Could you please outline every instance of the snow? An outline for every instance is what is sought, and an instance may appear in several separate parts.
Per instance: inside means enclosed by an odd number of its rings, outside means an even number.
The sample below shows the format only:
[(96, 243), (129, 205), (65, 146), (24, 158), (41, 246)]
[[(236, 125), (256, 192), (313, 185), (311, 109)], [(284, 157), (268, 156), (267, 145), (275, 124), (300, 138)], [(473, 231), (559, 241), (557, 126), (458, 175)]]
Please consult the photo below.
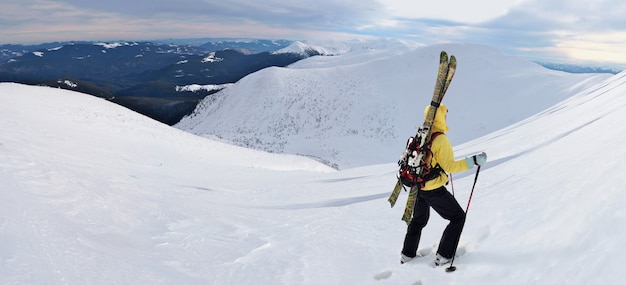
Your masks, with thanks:
[(496, 49), (477, 45), (451, 44), (418, 48), (408, 45), (403, 49), (396, 49), (397, 43), (382, 42), (381, 44), (362, 43), (352, 50), (338, 56), (316, 56), (296, 63), (286, 68), (268, 68), (247, 76), (232, 86), (205, 99), (193, 114), (180, 121), (175, 127), (197, 134), (217, 137), (238, 145), (279, 153), (306, 154), (341, 169), (391, 162), (397, 159), (409, 136), (415, 133), (417, 125), (423, 121), (423, 110), (431, 100), (439, 56), (442, 49), (456, 56), (459, 62), (455, 78), (444, 100), (451, 113), (448, 123), (452, 131), (449, 136), (453, 144), (460, 144), (517, 122), (609, 77), (607, 74), (572, 74), (549, 70), (517, 57), (506, 56)]
[(303, 44), (318, 47), (328, 52), (327, 54), (336, 55), (344, 55), (350, 53), (350, 57), (354, 57), (355, 54), (370, 53), (376, 51), (395, 52), (399, 51), (402, 52), (411, 51), (419, 47), (423, 47), (425, 45), (412, 41), (408, 41), (390, 38), (388, 39), (378, 38), (373, 40), (371, 39), (334, 40), (311, 40), (302, 42)]
[(78, 87), (78, 84), (69, 80), (65, 79), (67, 80), (58, 80), (57, 83), (61, 84), (65, 84), (67, 86), (71, 88), (74, 88)]
[(210, 52), (206, 57), (201, 60), (202, 63), (208, 63), (219, 62), (223, 60), (223, 58), (216, 57), (216, 53), (214, 52)]
[[(538, 69), (541, 78), (548, 77), (564, 89), (554, 94), (531, 92), (515, 106), (533, 113), (514, 123), (454, 146), (457, 157), (481, 151), (489, 153), (489, 161), (480, 172), (455, 263), (458, 271), (451, 273), (429, 266), (446, 221), (434, 213), (423, 233), (420, 251), (429, 255), (402, 266), (398, 261), (406, 227), (401, 218), (406, 194), (402, 193), (397, 206), (390, 209), (386, 200), (395, 181), (395, 157), (380, 165), (375, 157), (360, 167), (336, 170), (306, 157), (252, 150), (205, 138), (162, 124), (107, 101), (66, 90), (6, 83), (0, 85), (0, 284), (622, 284), (624, 279), (619, 267), (626, 254), (626, 231), (619, 226), (626, 222), (624, 182), (626, 127), (626, 72), (602, 79), (586, 88), (558, 82), (567, 75), (547, 73)], [(455, 193), (460, 204), (465, 208), (476, 169), (454, 176)], [(516, 68), (498, 70), (524, 82), (512, 86), (542, 84), (532, 72)], [(559, 97), (554, 104), (537, 111), (536, 99), (551, 95)], [(488, 71), (479, 68), (457, 73), (459, 89), (464, 76), (472, 77)], [(269, 69), (273, 72), (310, 72), (306, 68)], [(459, 119), (461, 107), (450, 110), (449, 120)], [(493, 109), (501, 108), (505, 101), (483, 102)], [(483, 92), (500, 94), (501, 89), (482, 86)], [(414, 54), (408, 54), (407, 64), (418, 64)], [(352, 120), (350, 128), (357, 129), (364, 121)], [(343, 139), (355, 147), (369, 143)], [(330, 93), (336, 90), (319, 81), (319, 85)], [(472, 119), (458, 121), (459, 126), (471, 125)], [(267, 86), (287, 83), (283, 81), (264, 82)], [(347, 161), (355, 153), (341, 152)], [(398, 145), (385, 146), (399, 154)], [(452, 103), (456, 90), (444, 100)], [(347, 65), (332, 68), (354, 71)], [(462, 56), (464, 49), (460, 47), (454, 53)], [(250, 112), (261, 105), (247, 105)], [(460, 127), (451, 129), (450, 134), (462, 131)]]
[(330, 55), (331, 53), (323, 47), (306, 44), (302, 42), (298, 41), (295, 41), (287, 47), (284, 48), (277, 51), (272, 52), (272, 54), (290, 53), (303, 54), (307, 54), (308, 51), (312, 51), (317, 53), (321, 55)]
[[(98, 43), (94, 43), (94, 45), (101, 46), (105, 48), (106, 49), (114, 49), (118, 47), (127, 46), (135, 46), (139, 44), (137, 43), (119, 42), (108, 43), (102, 42), (96, 42)], [(107, 51), (102, 51), (105, 52)]]
[(219, 90), (233, 85), (229, 83), (227, 84), (218, 84), (220, 85), (211, 84), (205, 85), (193, 84), (182, 86), (176, 86), (175, 88), (177, 92), (181, 92), (185, 91), (192, 92), (196, 92), (202, 90), (210, 91)]

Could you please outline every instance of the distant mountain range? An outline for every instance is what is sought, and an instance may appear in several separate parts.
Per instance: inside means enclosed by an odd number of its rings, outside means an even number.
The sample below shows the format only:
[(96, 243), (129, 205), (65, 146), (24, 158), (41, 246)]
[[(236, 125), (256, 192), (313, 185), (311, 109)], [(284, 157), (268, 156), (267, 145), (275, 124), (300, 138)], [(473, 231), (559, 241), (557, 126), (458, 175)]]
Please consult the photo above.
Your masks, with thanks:
[[(324, 48), (287, 40), (229, 39), (173, 39), (147, 42), (60, 42), (33, 45), (0, 45), (0, 82), (15, 82), (36, 85), (43, 85), (73, 90), (107, 99), (172, 126), (194, 110), (199, 101), (250, 74), (268, 67), (284, 67), (311, 56), (333, 54)], [(572, 65), (537, 63), (547, 68), (574, 73), (617, 73), (617, 71)]]
[[(255, 40), (251, 41), (223, 41), (206, 43), (201, 45), (155, 43), (151, 42), (72, 42), (43, 44), (33, 46), (1, 45), (0, 81), (52, 86), (81, 92), (105, 98), (170, 125), (179, 121), (183, 116), (192, 112), (199, 100), (222, 89), (225, 84), (233, 83), (249, 74), (270, 66), (283, 67), (310, 56), (322, 54), (317, 50), (287, 49), (292, 42), (284, 40)], [(181, 88), (193, 84), (216, 86), (209, 88)], [(284, 52), (269, 52), (283, 49), (287, 50)]]
[(586, 66), (569, 64), (558, 63), (554, 63), (538, 62), (536, 61), (534, 62), (544, 67), (549, 69), (567, 72), (572, 73), (605, 73), (616, 74), (622, 71), (620, 70), (610, 69), (606, 68)]
[[(290, 46), (294, 41), (287, 40), (273, 40), (251, 39), (232, 39), (203, 38), (199, 39), (174, 39), (147, 41), (157, 46), (173, 46), (182, 47), (185, 49), (195, 51), (199, 53), (231, 49), (247, 54), (278, 50)], [(68, 42), (59, 42), (45, 43), (34, 45), (27, 45), (5, 44), (0, 45), (0, 64), (4, 63), (10, 59), (32, 52), (56, 48), (69, 45), (86, 44), (96, 44), (100, 42), (76, 41), (70, 41)]]

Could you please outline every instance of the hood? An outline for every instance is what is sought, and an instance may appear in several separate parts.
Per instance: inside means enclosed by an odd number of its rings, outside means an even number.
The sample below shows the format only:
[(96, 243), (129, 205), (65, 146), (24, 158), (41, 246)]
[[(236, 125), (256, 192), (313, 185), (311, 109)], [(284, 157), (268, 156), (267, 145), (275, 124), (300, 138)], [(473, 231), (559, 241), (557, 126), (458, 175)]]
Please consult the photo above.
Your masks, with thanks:
[[(443, 132), (443, 133), (447, 132), (449, 128), (448, 127), (446, 123), (446, 118), (448, 110), (445, 104), (441, 103), (437, 110), (433, 124), (433, 127), (432, 132)], [(426, 117), (429, 111), (431, 106), (430, 105), (425, 108), (424, 115), (424, 117)]]

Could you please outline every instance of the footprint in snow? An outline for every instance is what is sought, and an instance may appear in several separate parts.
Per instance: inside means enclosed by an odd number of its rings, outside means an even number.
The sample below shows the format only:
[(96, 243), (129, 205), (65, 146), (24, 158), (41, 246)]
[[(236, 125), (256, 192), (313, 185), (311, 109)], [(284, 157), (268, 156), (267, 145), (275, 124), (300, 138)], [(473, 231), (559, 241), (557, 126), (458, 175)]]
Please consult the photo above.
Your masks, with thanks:
[(435, 249), (436, 245), (431, 246), (433, 247), (428, 247), (420, 249), (417, 252), (417, 256), (420, 257), (424, 257), (430, 255)]
[(388, 270), (381, 272), (375, 275), (374, 278), (377, 280), (382, 280), (390, 278), (392, 274), (392, 272), (391, 270)]
[[(415, 260), (419, 260), (426, 256), (433, 255), (435, 251), (436, 245), (429, 247), (423, 248), (417, 251), (417, 256), (418, 256)], [(379, 281), (383, 280), (388, 279), (392, 276), (393, 272), (392, 270), (386, 270), (374, 275), (374, 279)], [(467, 252), (466, 246), (459, 246), (456, 252), (455, 256), (458, 257), (465, 255)], [(423, 285), (421, 280), (411, 284), (414, 285)], [(409, 262), (408, 265), (413, 262)]]

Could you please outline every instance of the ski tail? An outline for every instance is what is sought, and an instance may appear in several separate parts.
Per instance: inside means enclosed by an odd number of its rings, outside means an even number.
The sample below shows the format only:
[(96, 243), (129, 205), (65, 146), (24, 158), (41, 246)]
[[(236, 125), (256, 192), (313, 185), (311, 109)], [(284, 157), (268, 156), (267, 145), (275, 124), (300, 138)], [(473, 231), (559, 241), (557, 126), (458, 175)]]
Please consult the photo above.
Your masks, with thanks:
[(408, 199), (407, 197), (407, 202), (402, 218), (403, 222), (404, 221), (408, 224), (410, 223), (413, 213), (414, 209), (414, 205), (416, 204), (418, 197), (418, 193), (419, 189), (417, 185), (414, 186), (410, 188)]
[(390, 202), (391, 207), (395, 207), (394, 206), (403, 187), (403, 185), (400, 178), (398, 178), (395, 186), (389, 198), (388, 199), (389, 204)]

